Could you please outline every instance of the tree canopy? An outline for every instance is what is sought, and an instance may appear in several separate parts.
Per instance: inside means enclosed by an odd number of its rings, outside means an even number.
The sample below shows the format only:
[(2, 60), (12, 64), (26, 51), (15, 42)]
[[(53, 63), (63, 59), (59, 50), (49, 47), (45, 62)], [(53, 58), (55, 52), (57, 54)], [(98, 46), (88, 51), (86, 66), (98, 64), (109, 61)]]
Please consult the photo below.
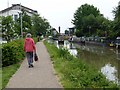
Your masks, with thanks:
[(14, 28), (14, 24), (13, 20), (11, 16), (6, 16), (8, 17), (2, 17), (2, 38), (6, 40), (6, 41), (10, 41), (10, 40), (14, 39), (15, 35), (15, 33), (13, 32), (15, 32)]
[(83, 5), (82, 5), (78, 8), (74, 14), (74, 20), (73, 18), (72, 22), (75, 26), (76, 30), (76, 35), (79, 36), (97, 36), (95, 35), (100, 36), (106, 36), (109, 31), (110, 28), (109, 27), (111, 26), (107, 25), (111, 22), (107, 19), (100, 13), (99, 9), (98, 9), (92, 5), (85, 4)]
[(46, 20), (48, 19), (43, 18), (38, 15), (34, 15), (32, 18), (32, 25), (33, 23), (32, 28), (32, 33), (34, 34), (38, 33), (42, 33), (44, 36), (46, 34), (47, 30), (50, 30), (50, 26), (51, 27), (48, 21)]
[(31, 32), (32, 36), (36, 36), (38, 34), (36, 33), (41, 33), (42, 35), (46, 35), (46, 31), (47, 33), (49, 29), (50, 30), (51, 27), (48, 21), (46, 21), (48, 20), (44, 18), (39, 15), (35, 15), (31, 17), (32, 16), (29, 16), (23, 9), (21, 14), (20, 12), (19, 14), (19, 18), (17, 20), (13, 20), (12, 16), (2, 17), (1, 20), (2, 29), (3, 37), (5, 40), (10, 41), (16, 38), (21, 36), (21, 15), (22, 17), (22, 29), (23, 33), (22, 33), (25, 37), (25, 34), (29, 32), (30, 34)]
[(117, 36), (115, 37), (120, 36), (120, 2), (119, 0), (118, 5), (113, 11), (114, 17), (114, 22), (112, 23), (114, 23), (113, 27), (114, 35)]

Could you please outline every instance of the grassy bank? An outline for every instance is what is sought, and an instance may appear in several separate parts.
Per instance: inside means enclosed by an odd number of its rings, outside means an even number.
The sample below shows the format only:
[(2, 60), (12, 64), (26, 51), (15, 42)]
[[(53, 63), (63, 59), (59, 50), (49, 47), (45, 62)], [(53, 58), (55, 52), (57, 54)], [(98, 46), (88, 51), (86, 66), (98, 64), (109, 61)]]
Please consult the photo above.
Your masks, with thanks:
[(51, 59), (57, 74), (60, 80), (60, 81), (64, 88), (117, 88), (117, 85), (112, 82), (109, 82), (102, 73), (97, 71), (96, 69), (79, 59), (74, 57), (71, 55), (70, 55), (68, 51), (64, 49), (59, 49), (52, 44), (50, 44), (46, 42), (44, 42), (48, 50), (48, 51), (50, 54)]
[(2, 69), (0, 67), (0, 90), (2, 89)]
[(6, 86), (8, 82), (11, 77), (17, 70), (20, 66), (20, 63), (16, 63), (18, 64), (15, 64), (5, 67), (2, 68), (2, 88), (4, 89)]

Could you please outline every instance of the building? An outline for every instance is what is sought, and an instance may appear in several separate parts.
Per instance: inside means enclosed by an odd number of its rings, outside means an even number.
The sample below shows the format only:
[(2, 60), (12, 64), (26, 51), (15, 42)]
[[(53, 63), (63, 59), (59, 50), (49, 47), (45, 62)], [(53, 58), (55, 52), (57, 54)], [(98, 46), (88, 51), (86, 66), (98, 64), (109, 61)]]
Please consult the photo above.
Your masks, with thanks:
[(13, 17), (14, 20), (16, 20), (19, 16), (21, 12), (21, 10), (23, 10), (30, 16), (35, 15), (33, 14), (37, 14), (37, 11), (29, 8), (21, 5), (22, 4), (12, 4), (12, 6), (5, 9), (1, 11), (0, 12), (0, 16), (9, 16), (9, 15)]
[(69, 34), (72, 35), (75, 33), (75, 29), (76, 28), (72, 27), (70, 28), (69, 29)]

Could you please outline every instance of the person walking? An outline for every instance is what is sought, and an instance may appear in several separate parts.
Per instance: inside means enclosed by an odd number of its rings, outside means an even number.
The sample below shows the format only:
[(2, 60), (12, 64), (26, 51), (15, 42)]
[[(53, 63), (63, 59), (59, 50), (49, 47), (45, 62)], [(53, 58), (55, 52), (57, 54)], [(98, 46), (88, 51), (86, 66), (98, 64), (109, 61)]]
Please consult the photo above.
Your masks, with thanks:
[(28, 61), (29, 68), (34, 67), (33, 64), (33, 53), (36, 53), (36, 49), (34, 41), (31, 37), (31, 34), (29, 32), (26, 36), (26, 38), (24, 42), (24, 51), (26, 52), (26, 56)]

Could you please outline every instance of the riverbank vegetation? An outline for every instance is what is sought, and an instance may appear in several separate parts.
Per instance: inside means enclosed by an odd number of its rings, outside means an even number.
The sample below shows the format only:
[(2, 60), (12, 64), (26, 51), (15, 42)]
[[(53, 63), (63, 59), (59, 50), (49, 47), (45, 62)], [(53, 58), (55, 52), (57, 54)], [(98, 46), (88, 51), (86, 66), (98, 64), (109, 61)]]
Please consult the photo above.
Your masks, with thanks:
[(2, 89), (2, 68), (0, 68), (0, 90)]
[(64, 88), (117, 88), (117, 85), (112, 82), (108, 81), (102, 73), (97, 71), (97, 70), (83, 61), (71, 55), (70, 54), (67, 50), (63, 49), (59, 49), (52, 44), (50, 44), (46, 42), (44, 42), (48, 50), (48, 51), (50, 54), (51, 59), (57, 74), (60, 80), (60, 81)]

